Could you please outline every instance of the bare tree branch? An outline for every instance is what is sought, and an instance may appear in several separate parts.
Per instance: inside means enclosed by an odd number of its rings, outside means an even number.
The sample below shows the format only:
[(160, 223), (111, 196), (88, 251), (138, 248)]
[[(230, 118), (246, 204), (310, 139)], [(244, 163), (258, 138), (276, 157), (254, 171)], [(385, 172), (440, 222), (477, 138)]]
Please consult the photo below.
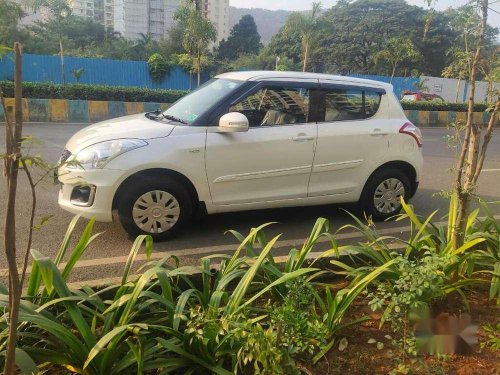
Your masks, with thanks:
[(500, 100), (497, 100), (495, 107), (492, 113), (484, 136), (482, 145), (481, 150), (479, 153), (477, 165), (472, 181), (473, 184), (477, 184), (476, 183), (482, 170), (485, 158), (488, 145), (492, 137), (494, 126), (496, 122), (500, 106)]
[(36, 205), (37, 201), (36, 194), (36, 185), (33, 180), (30, 172), (26, 163), (24, 159), (21, 159), (21, 162), (28, 179), (31, 191), (32, 199), (32, 204), (30, 214), (30, 219), (28, 236), (28, 240), (25, 253), (24, 258), (23, 266), (21, 274), (20, 287), (22, 289), (24, 284), (29, 257), (32, 242), (34, 226), (34, 222), (36, 210)]

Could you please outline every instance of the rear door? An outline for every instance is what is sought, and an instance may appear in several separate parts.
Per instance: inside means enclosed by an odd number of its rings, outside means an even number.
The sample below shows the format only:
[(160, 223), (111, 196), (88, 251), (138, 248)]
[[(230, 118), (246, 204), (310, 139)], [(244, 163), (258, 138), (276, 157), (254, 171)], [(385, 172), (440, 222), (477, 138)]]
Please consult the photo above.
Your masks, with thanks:
[(373, 170), (373, 166), (388, 150), (388, 134), (385, 121), (379, 111), (384, 93), (383, 89), (372, 89), (359, 86), (336, 84), (320, 81), (320, 104), (322, 113), (318, 122), (318, 139), (309, 188), (309, 196), (316, 196), (342, 194), (348, 193), (360, 187), (366, 180)]
[(310, 100), (311, 92), (318, 87), (317, 80), (307, 81), (294, 80), (293, 82), (263, 82), (242, 97), (229, 104), (226, 112), (240, 112), (246, 115), (250, 123), (249, 131), (239, 133), (217, 133), (216, 127), (208, 128), (206, 148), (206, 171), (213, 203), (217, 205), (226, 205), (300, 198), (307, 197), (307, 191), (312, 165), (317, 134), (316, 126), (310, 114)]

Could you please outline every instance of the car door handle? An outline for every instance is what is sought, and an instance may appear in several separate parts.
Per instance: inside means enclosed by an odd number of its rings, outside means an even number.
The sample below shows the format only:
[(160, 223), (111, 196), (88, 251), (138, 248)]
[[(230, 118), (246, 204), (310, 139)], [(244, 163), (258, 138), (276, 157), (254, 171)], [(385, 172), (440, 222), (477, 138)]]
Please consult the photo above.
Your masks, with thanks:
[(299, 133), (298, 135), (292, 138), (293, 141), (298, 142), (305, 142), (314, 140), (316, 138), (313, 136), (308, 136), (304, 133)]
[(384, 133), (380, 128), (376, 128), (376, 130), (375, 128), (371, 134), (371, 136), (387, 136), (388, 134), (389, 133)]

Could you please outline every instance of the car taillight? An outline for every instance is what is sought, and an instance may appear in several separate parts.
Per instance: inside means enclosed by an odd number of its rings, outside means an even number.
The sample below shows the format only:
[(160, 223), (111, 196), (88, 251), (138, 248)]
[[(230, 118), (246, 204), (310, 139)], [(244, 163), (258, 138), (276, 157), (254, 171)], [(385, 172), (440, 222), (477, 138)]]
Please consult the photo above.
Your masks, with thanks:
[(422, 134), (419, 128), (410, 122), (406, 122), (400, 129), (398, 133), (407, 134), (413, 137), (417, 143), (418, 147), (422, 147), (422, 143), (423, 137), (422, 139)]

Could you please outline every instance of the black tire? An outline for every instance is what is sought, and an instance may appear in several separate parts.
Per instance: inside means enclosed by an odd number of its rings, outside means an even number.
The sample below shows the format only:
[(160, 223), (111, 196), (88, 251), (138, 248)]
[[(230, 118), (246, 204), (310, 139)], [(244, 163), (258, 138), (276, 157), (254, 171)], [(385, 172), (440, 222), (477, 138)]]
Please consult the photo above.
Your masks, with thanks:
[[(151, 235), (155, 241), (164, 241), (176, 235), (179, 231), (192, 217), (193, 205), (187, 189), (183, 184), (173, 179), (169, 179), (164, 177), (156, 177), (148, 176), (140, 180), (136, 180), (128, 187), (123, 192), (119, 198), (118, 207), (118, 213), (120, 221), (123, 227), (131, 236), (136, 237), (143, 234)], [(140, 197), (151, 192), (156, 192), (160, 192), (160, 197), (166, 196), (166, 199), (180, 209), (177, 220), (172, 226), (167, 228), (161, 232), (153, 233), (145, 230), (138, 226), (133, 216), (133, 210), (134, 206)], [(154, 220), (157, 226), (162, 226), (159, 221)], [(169, 193), (177, 202), (173, 201), (168, 195)], [(167, 217), (171, 220), (175, 220), (169, 216)], [(159, 203), (158, 201), (153, 203)]]
[(385, 181), (391, 180), (394, 183), (394, 179), (400, 182), (404, 188), (404, 199), (406, 203), (411, 198), (411, 185), (408, 177), (401, 171), (395, 168), (390, 168), (377, 171), (370, 177), (365, 186), (360, 201), (362, 207), (367, 215), (372, 217), (373, 220), (380, 221), (386, 220), (400, 213), (401, 209), (401, 206), (399, 197), (391, 198), (392, 200), (385, 207), (392, 212), (384, 212), (376, 206), (375, 199), (375, 194), (379, 186)]

